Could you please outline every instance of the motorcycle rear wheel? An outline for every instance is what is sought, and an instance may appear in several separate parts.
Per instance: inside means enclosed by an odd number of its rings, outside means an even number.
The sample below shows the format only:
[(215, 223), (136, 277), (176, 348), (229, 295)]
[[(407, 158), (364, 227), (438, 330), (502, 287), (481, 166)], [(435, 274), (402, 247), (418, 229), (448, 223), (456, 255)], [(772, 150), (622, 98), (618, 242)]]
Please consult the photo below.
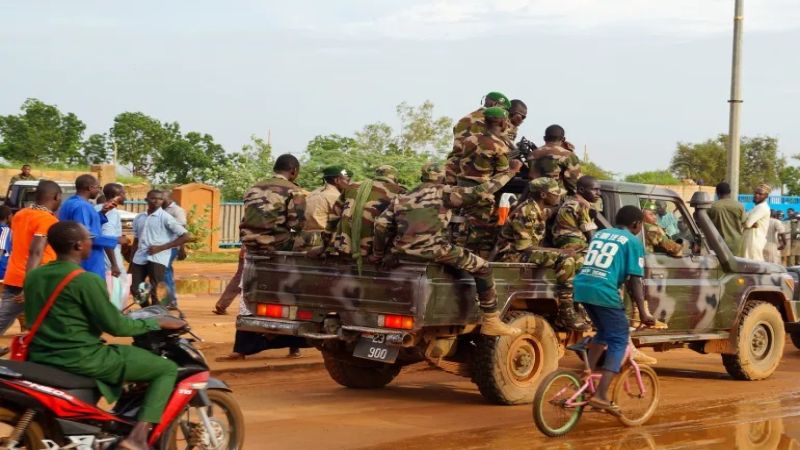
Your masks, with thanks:
[(215, 448), (211, 446), (207, 436), (202, 433), (206, 432), (196, 407), (187, 407), (165, 432), (160, 441), (162, 450), (186, 450), (190, 449), (205, 450), (242, 450), (244, 439), (244, 419), (240, 407), (231, 393), (222, 390), (212, 389), (207, 392), (211, 405), (208, 411), (208, 415), (220, 443), (219, 447)]
[[(45, 439), (44, 432), (40, 424), (34, 420), (30, 423), (25, 432), (21, 443), (17, 444), (17, 449), (34, 450), (46, 450), (43, 440)], [(8, 445), (7, 441), (20, 419), (21, 413), (2, 406), (0, 406), (0, 448), (4, 448)]]

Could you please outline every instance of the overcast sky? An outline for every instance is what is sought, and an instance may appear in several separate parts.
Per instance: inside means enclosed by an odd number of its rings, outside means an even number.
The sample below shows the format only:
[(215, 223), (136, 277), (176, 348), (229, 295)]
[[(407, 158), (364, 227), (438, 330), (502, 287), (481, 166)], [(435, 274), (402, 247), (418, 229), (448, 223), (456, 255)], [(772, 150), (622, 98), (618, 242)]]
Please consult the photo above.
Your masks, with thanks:
[[(385, 121), (396, 126), (395, 106), (403, 100), (416, 105), (429, 98), (436, 106), (436, 113), (457, 119), (476, 108), (482, 95), (495, 89), (529, 104), (529, 115), (520, 133), (539, 141), (545, 126), (559, 122), (580, 151), (587, 145), (591, 158), (607, 169), (623, 174), (667, 167), (677, 141), (699, 141), (727, 131), (733, 0), (482, 0), (230, 1), (45, 2), (41, 1), (0, 1), (0, 114), (16, 113), (25, 98), (34, 97), (75, 113), (88, 124), (87, 133), (107, 131), (116, 113), (138, 110), (164, 121), (178, 121), (184, 129), (210, 133), (229, 150), (238, 149), (253, 134), (265, 135), (270, 128), (275, 151), (300, 153), (315, 134), (350, 134), (370, 122)], [(743, 135), (776, 135), (784, 154), (800, 153), (797, 106), (800, 95), (800, 0), (746, 0), (743, 60)]]

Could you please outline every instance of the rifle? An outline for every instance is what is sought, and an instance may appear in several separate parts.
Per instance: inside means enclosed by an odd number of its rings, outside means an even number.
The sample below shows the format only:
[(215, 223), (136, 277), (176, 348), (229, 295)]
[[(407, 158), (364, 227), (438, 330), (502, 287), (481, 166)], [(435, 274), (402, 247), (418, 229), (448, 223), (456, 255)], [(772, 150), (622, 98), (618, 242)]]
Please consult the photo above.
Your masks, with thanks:
[(515, 145), (515, 149), (510, 151), (508, 154), (509, 159), (516, 158), (520, 158), (523, 163), (527, 163), (527, 159), (532, 152), (538, 148), (533, 142), (529, 141), (526, 137), (522, 137), (520, 141)]

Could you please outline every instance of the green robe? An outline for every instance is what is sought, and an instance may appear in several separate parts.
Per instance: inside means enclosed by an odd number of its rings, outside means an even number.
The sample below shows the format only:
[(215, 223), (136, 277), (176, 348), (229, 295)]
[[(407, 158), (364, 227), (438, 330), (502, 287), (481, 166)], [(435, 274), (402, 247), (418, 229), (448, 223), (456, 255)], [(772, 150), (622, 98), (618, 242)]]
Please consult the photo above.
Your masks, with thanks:
[[(31, 343), (29, 354), (30, 361), (58, 367), (69, 372), (97, 379), (102, 395), (112, 402), (118, 398), (121, 385), (125, 377), (126, 351), (120, 351), (120, 346), (102, 344), (100, 337), (103, 332), (116, 336), (135, 336), (160, 328), (155, 319), (136, 320), (125, 317), (110, 302), (105, 282), (94, 273), (86, 272), (79, 275), (68, 284), (56, 300)], [(54, 261), (29, 272), (24, 282), (25, 314), (28, 327), (33, 324), (54, 288), (71, 272), (81, 267), (71, 262)]]
[(707, 213), (709, 217), (732, 252), (737, 256), (742, 256), (742, 234), (743, 230), (742, 225), (745, 219), (745, 213), (743, 205), (737, 201), (730, 198), (726, 198), (713, 202)]

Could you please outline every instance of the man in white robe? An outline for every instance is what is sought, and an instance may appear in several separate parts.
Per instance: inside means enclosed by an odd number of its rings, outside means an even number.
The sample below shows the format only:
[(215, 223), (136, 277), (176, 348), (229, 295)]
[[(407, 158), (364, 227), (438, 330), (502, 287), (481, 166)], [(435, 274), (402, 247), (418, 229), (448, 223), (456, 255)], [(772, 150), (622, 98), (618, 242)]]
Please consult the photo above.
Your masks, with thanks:
[(764, 261), (764, 249), (767, 243), (767, 234), (769, 225), (770, 211), (767, 201), (771, 188), (770, 186), (762, 183), (755, 189), (754, 196), (755, 207), (749, 211), (745, 219), (743, 237), (743, 258), (760, 261)]

